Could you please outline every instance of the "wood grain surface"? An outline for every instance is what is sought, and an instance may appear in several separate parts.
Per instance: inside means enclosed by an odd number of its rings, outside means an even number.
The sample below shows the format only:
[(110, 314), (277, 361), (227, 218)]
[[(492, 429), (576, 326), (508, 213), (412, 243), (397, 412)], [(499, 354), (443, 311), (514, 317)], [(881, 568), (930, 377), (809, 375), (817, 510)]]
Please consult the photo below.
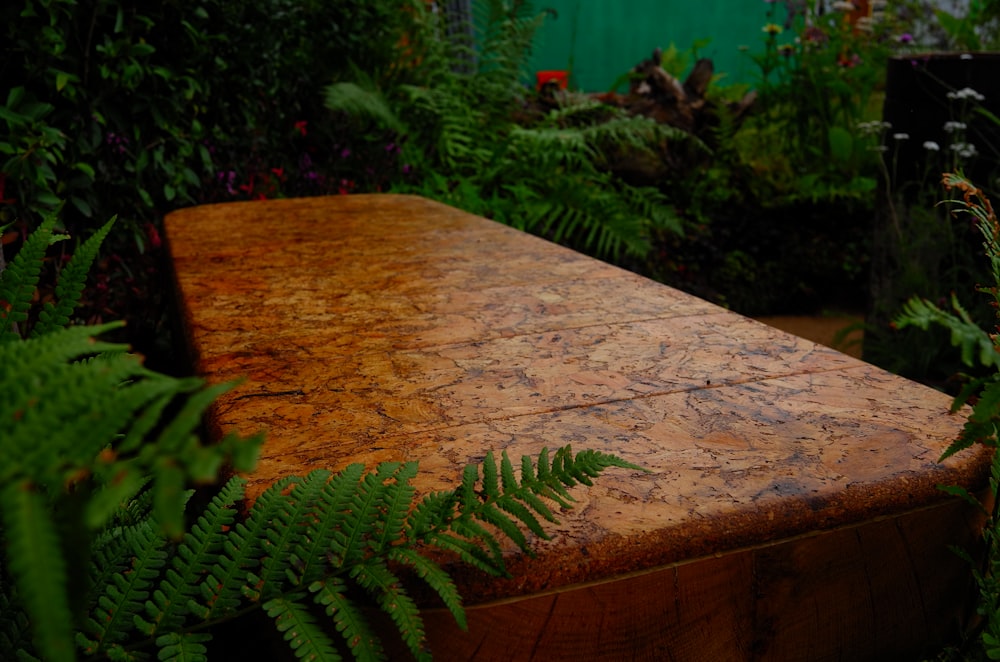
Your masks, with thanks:
[(967, 570), (944, 546), (975, 542), (977, 521), (971, 508), (948, 499), (936, 486), (955, 483), (979, 491), (987, 482), (989, 454), (979, 448), (936, 462), (963, 424), (963, 414), (949, 415), (949, 397), (854, 359), (549, 242), (420, 197), (392, 195), (362, 195), (202, 206), (171, 213), (165, 220), (184, 326), (196, 371), (212, 381), (246, 380), (214, 405), (210, 423), (214, 432), (266, 430), (268, 439), (247, 491), (250, 500), (281, 476), (387, 460), (419, 460), (419, 492), (454, 487), (465, 465), (504, 449), (513, 457), (567, 444), (614, 453), (651, 471), (609, 470), (591, 487), (575, 488), (576, 508), (562, 513), (550, 541), (536, 541), (537, 558), (508, 554), (513, 580), (492, 580), (446, 559), (472, 609), (472, 632), (459, 636), (442, 618), (430, 620), (436, 656), (443, 659), (732, 659), (876, 659), (887, 651), (914, 650), (955, 631), (969, 587)]

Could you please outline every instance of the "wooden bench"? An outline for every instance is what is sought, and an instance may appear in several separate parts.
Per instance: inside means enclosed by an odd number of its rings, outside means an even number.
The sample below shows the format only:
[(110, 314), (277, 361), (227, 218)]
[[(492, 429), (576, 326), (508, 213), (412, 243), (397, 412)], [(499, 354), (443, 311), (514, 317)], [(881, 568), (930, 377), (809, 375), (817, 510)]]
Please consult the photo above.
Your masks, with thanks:
[(452, 567), (469, 607), (469, 632), (460, 632), (446, 612), (427, 610), (428, 632), (437, 660), (601, 659), (740, 660), (904, 659), (959, 632), (972, 592), (969, 569), (946, 545), (974, 545), (980, 520), (969, 505), (941, 493), (939, 483), (985, 488), (989, 452), (971, 449), (940, 465), (936, 461), (964, 421), (947, 413), (950, 398), (842, 354), (761, 324), (660, 284), (507, 227), (416, 196), (363, 195), (216, 205), (180, 210), (165, 220), (184, 320), (196, 371), (214, 381), (247, 378), (212, 410), (213, 430), (269, 431), (259, 467), (250, 478), (250, 499), (279, 477), (359, 462), (419, 459), (421, 491), (454, 487), (465, 465), (506, 448), (513, 458), (566, 444), (616, 453), (653, 473), (609, 470), (590, 488), (576, 488), (577, 508), (564, 514), (534, 559), (511, 553), (512, 580), (493, 579)]

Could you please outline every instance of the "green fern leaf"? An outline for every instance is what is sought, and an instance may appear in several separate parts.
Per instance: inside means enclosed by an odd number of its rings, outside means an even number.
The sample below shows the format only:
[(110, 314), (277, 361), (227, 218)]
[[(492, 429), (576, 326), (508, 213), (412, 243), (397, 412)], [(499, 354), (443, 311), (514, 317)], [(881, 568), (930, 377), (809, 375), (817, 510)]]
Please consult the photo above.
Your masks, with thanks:
[(489, 450), (481, 464), (482, 472), (482, 486), (485, 498), (488, 500), (498, 499), (501, 494), (499, 484), (499, 473), (493, 452)]
[(452, 520), (457, 503), (457, 497), (455, 492), (450, 490), (431, 493), (424, 496), (411, 511), (407, 519), (405, 530), (406, 538), (412, 541), (422, 541), (426, 535), (440, 528), (442, 524), (446, 524)]
[(343, 564), (357, 563), (368, 555), (371, 534), (377, 530), (378, 521), (388, 488), (385, 482), (392, 478), (400, 468), (399, 463), (387, 462), (379, 465), (376, 470), (365, 475), (359, 484), (352, 498), (350, 516), (345, 519), (334, 537), (335, 552)]
[(374, 598), (382, 611), (392, 619), (405, 644), (417, 660), (430, 660), (430, 654), (427, 647), (423, 625), (419, 610), (403, 589), (398, 578), (391, 572), (382, 559), (375, 556), (351, 567), (350, 576)]
[[(477, 544), (467, 539), (451, 535), (444, 531), (433, 531), (424, 536), (427, 543), (448, 551), (454, 552), (464, 562), (488, 574), (495, 576), (508, 576), (501, 554), (494, 555), (486, 551)], [(466, 535), (460, 523), (456, 532), (460, 535)], [(476, 532), (470, 532), (470, 537), (477, 536)]]
[(317, 495), (317, 512), (306, 533), (294, 548), (292, 559), (297, 567), (295, 572), (298, 578), (296, 583), (308, 585), (322, 576), (327, 555), (331, 553), (335, 556), (334, 565), (342, 564), (343, 552), (342, 545), (334, 543), (345, 522), (351, 515), (351, 504), (364, 472), (364, 466), (358, 462), (347, 467), (329, 480)]
[(84, 508), (83, 523), (91, 530), (98, 530), (113, 519), (134, 514), (131, 509), (135, 507), (135, 498), (149, 482), (150, 478), (134, 466), (123, 463), (105, 463), (94, 472), (98, 481), (103, 483), (86, 504)]
[(47, 215), (37, 229), (28, 236), (15, 257), (0, 274), (0, 343), (16, 340), (20, 337), (17, 325), (27, 320), (32, 298), (38, 283), (46, 250), (52, 244), (64, 238), (54, 236), (52, 231), (56, 224), (57, 212), (53, 211)]
[(215, 565), (229, 529), (235, 517), (234, 503), (243, 496), (243, 483), (238, 480), (231, 480), (215, 495), (183, 538), (174, 555), (170, 567), (146, 606), (150, 621), (155, 627), (152, 634), (178, 630), (190, 612), (189, 604), (199, 589), (206, 569)]
[(317, 499), (331, 476), (331, 472), (324, 470), (314, 470), (304, 477), (298, 477), (285, 485), (285, 490), (291, 490), (288, 494), (278, 493), (276, 507), (271, 510), (275, 525), (267, 529), (263, 544), (264, 556), (261, 560), (260, 576), (252, 576), (252, 581), (263, 589), (262, 597), (266, 598), (272, 589), (290, 576), (296, 576), (292, 563), (296, 546), (301, 544), (302, 536), (311, 522), (315, 512)]
[[(451, 530), (455, 533), (468, 539), (476, 541), (484, 555), (489, 559), (489, 564), (493, 567), (502, 569), (504, 567), (502, 549), (499, 541), (494, 534), (477, 522), (474, 518), (482, 518), (481, 511), (486, 507), (481, 504), (477, 504), (467, 509), (463, 508), (462, 516), (454, 520), (451, 524)], [(436, 537), (435, 544), (440, 542)]]
[(410, 462), (400, 465), (389, 478), (390, 481), (382, 492), (381, 516), (378, 523), (380, 528), (379, 537), (371, 543), (372, 550), (377, 554), (382, 553), (401, 538), (408, 513), (412, 503), (415, 491), (410, 482), (417, 474), (418, 466), (417, 462)]
[(346, 585), (337, 577), (330, 577), (322, 581), (313, 582), (308, 589), (313, 593), (315, 602), (324, 607), (326, 615), (332, 617), (336, 629), (344, 639), (355, 660), (362, 662), (373, 662), (384, 659), (384, 652), (379, 639), (371, 629), (362, 612), (345, 596)]
[(1000, 382), (995, 374), (992, 380), (987, 382), (967, 419), (959, 436), (943, 453), (939, 461), (948, 457), (977, 443), (981, 443), (992, 446), (998, 446), (998, 429), (1000, 429)]
[(926, 331), (932, 324), (943, 326), (951, 332), (951, 345), (960, 348), (962, 361), (969, 366), (975, 366), (977, 362), (983, 366), (1000, 368), (1000, 354), (988, 333), (975, 324), (954, 295), (952, 295), (952, 306), (955, 314), (951, 315), (928, 301), (914, 298), (904, 304), (903, 311), (894, 322), (895, 326), (901, 329), (911, 325)]
[[(101, 334), (123, 326), (118, 322), (88, 327), (75, 327), (61, 330), (56, 334), (51, 334), (13, 345), (0, 343), (0, 383), (21, 387), (13, 393), (19, 397), (30, 397), (25, 395), (31, 388), (43, 383), (43, 377), (51, 369), (61, 370), (63, 364), (79, 358), (105, 352), (121, 352), (127, 349), (126, 345), (96, 341)], [(6, 414), (13, 414), (16, 406), (23, 406), (21, 402), (14, 406), (5, 397), (0, 404)]]
[(559, 476), (554, 474), (550, 462), (547, 448), (543, 448), (539, 455), (535, 474), (536, 478), (533, 484), (537, 486), (535, 493), (555, 501), (560, 507), (571, 508), (573, 499), (563, 486)]
[(406, 131), (403, 124), (395, 114), (384, 96), (374, 88), (374, 84), (367, 80), (367, 87), (351, 82), (343, 82), (332, 84), (326, 88), (325, 97), (325, 105), (330, 110), (342, 112), (352, 117), (373, 121), (388, 129), (402, 133)]
[(163, 413), (170, 404), (175, 402), (173, 397), (194, 392), (204, 383), (199, 379), (190, 378), (177, 380), (151, 379), (139, 384), (129, 385), (134, 390), (130, 394), (132, 398), (138, 399), (146, 405), (140, 409), (140, 404), (132, 405), (131, 411), (139, 413), (117, 446), (120, 453), (130, 453), (137, 450), (153, 436), (153, 431), (162, 424)]
[[(294, 480), (291, 476), (278, 481), (257, 498), (244, 521), (235, 524), (223, 544), (223, 550), (201, 588), (202, 605), (206, 607), (197, 614), (205, 621), (226, 613), (231, 613), (239, 607), (244, 597), (251, 597), (255, 602), (260, 600), (260, 594), (248, 596), (247, 582), (249, 570), (258, 566), (266, 533), (271, 528), (277, 512), (283, 505), (283, 492)], [(233, 478), (240, 481), (241, 486), (246, 483), (241, 479)]]
[(172, 632), (158, 637), (155, 642), (159, 649), (158, 660), (173, 662), (208, 662), (206, 643), (213, 638), (207, 633), (196, 633), (188, 632), (184, 633)]
[[(507, 494), (497, 500), (497, 505), (522, 523), (535, 535), (542, 539), (550, 539), (539, 521), (530, 508), (540, 502), (530, 491), (518, 491), (515, 495)], [(531, 550), (522, 546), (522, 550), (530, 554)], [(527, 505), (522, 504), (518, 499), (524, 501)]]
[[(39, 371), (45, 380), (36, 387), (19, 392), (14, 405), (20, 413), (11, 448), (17, 455), (20, 470), (28, 473), (46, 485), (55, 485), (62, 481), (62, 471), (90, 465), (99, 452), (108, 446), (125, 423), (130, 412), (117, 407), (123, 392), (119, 384), (144, 371), (133, 356), (117, 355), (103, 357), (99, 360), (62, 365), (40, 366)], [(45, 444), (36, 443), (38, 439), (47, 439)]]
[(388, 554), (388, 559), (413, 568), (421, 579), (426, 582), (428, 586), (434, 590), (452, 614), (458, 624), (463, 630), (467, 630), (467, 622), (461, 597), (456, 586), (451, 578), (440, 566), (410, 547), (399, 546), (391, 549)]
[(297, 658), (318, 662), (342, 660), (331, 640), (317, 624), (315, 619), (306, 606), (301, 602), (307, 595), (303, 592), (272, 598), (263, 605), (266, 612), (275, 622), (277, 629), (283, 633), (284, 638), (289, 644)]
[(73, 620), (68, 600), (66, 566), (58, 535), (48, 502), (28, 480), (15, 483), (7, 484), (0, 493), (1, 516), (7, 545), (6, 560), (9, 572), (17, 584), (20, 599), (29, 618), (35, 643), (44, 658), (56, 662), (74, 660)]
[[(195, 392), (185, 400), (183, 407), (169, 421), (156, 441), (157, 448), (166, 453), (178, 453), (183, 457), (182, 451), (188, 450), (189, 442), (192, 437), (193, 431), (198, 429), (205, 413), (218, 397), (230, 390), (235, 386), (234, 382), (211, 385)], [(211, 477), (199, 477), (204, 480)]]
[(41, 335), (66, 326), (73, 311), (79, 303), (91, 266), (98, 253), (100, 246), (110, 231), (117, 217), (113, 217), (91, 237), (77, 248), (69, 262), (59, 275), (59, 280), (55, 290), (56, 303), (47, 303), (39, 313), (39, 319), (32, 331), (31, 336)]
[[(111, 574), (111, 581), (104, 586), (103, 591), (85, 624), (84, 632), (97, 646), (96, 650), (84, 652), (95, 654), (108, 651), (115, 645), (127, 640), (136, 627), (145, 634), (152, 634), (152, 625), (143, 621), (139, 615), (154, 583), (158, 578), (167, 561), (166, 541), (153, 524), (148, 522), (121, 531), (121, 540), (131, 555), (127, 571)], [(105, 574), (99, 568), (98, 574)]]
[(15, 659), (18, 650), (28, 650), (32, 648), (31, 641), (30, 624), (27, 615), (16, 599), (16, 587), (9, 582), (2, 582), (0, 586), (0, 659)]
[[(527, 538), (518, 527), (515, 521), (493, 503), (482, 504), (476, 515), (479, 519), (492, 525), (499, 529), (506, 537), (512, 541), (524, 552), (530, 554), (534, 553), (529, 548)], [(503, 499), (499, 498), (495, 501), (498, 503)]]

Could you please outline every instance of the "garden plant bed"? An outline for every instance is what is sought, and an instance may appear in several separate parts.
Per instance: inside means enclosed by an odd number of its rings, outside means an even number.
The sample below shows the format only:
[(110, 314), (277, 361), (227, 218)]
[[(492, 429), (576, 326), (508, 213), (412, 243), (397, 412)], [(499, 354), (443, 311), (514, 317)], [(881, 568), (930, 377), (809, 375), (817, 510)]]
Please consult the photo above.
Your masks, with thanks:
[(956, 635), (974, 591), (968, 566), (946, 546), (972, 547), (978, 538), (976, 509), (936, 488), (951, 483), (980, 493), (987, 486), (990, 452), (978, 448), (936, 463), (962, 426), (962, 415), (948, 415), (949, 397), (842, 354), (562, 247), (438, 203), (412, 196), (358, 195), (193, 207), (167, 216), (166, 228), (194, 370), (213, 381), (246, 378), (212, 407), (210, 430), (269, 433), (257, 470), (248, 478), (250, 500), (281, 476), (391, 460), (419, 460), (421, 471), (414, 483), (421, 492), (454, 487), (465, 465), (504, 449), (514, 458), (563, 445), (612, 452), (650, 472), (611, 470), (592, 486), (573, 489), (577, 507), (561, 514), (550, 541), (537, 541), (535, 559), (509, 550), (510, 579), (493, 579), (446, 560), (468, 607), (469, 632), (460, 632), (446, 612), (427, 610), (428, 634), (436, 659), (672, 659), (676, 660), (907, 659)]

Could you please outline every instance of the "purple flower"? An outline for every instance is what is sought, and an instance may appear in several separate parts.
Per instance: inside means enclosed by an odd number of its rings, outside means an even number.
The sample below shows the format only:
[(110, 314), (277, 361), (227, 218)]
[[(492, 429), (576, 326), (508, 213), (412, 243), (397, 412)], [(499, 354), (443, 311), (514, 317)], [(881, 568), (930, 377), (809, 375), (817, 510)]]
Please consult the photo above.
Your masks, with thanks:
[(236, 194), (234, 187), (236, 176), (236, 172), (231, 170), (224, 172), (220, 172), (216, 175), (218, 181), (225, 184), (227, 192), (232, 195)]
[(899, 35), (897, 39), (901, 43), (907, 44), (912, 42), (914, 39), (911, 33), (904, 33)]
[(351, 153), (350, 149), (345, 147), (341, 150), (340, 154), (340, 158), (345, 159), (349, 157)]

